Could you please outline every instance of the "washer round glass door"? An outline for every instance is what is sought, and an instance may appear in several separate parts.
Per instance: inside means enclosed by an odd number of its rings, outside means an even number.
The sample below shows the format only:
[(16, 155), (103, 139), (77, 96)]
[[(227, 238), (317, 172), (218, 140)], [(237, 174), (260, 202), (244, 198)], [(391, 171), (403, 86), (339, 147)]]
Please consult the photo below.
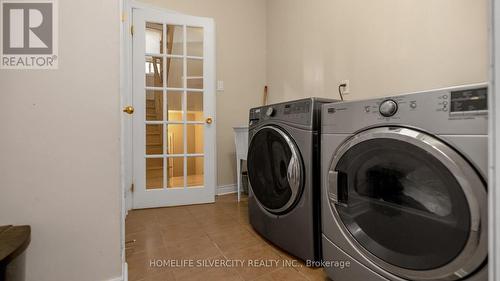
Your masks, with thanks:
[(338, 149), (332, 160), (328, 177), (328, 194), (334, 215), (343, 223), (344, 234), (350, 239), (365, 256), (390, 273), (412, 280), (452, 280), (461, 278), (475, 270), (485, 260), (487, 253), (486, 208), (487, 204), (486, 187), (478, 174), (464, 158), (443, 142), (431, 136), (416, 130), (398, 127), (383, 127), (364, 131), (351, 138)]
[(250, 184), (252, 191), (260, 205), (272, 213), (284, 213), (292, 207), (300, 195), (303, 183), (303, 164), (298, 150), (295, 144), (287, 134), (277, 127), (271, 126), (265, 126), (258, 130), (252, 138), (249, 146), (247, 164)]

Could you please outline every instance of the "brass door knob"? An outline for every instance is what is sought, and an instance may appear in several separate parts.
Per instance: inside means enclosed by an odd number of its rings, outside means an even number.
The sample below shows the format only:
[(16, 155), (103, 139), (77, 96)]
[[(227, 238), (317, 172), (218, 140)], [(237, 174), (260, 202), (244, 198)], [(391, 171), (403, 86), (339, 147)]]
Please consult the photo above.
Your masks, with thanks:
[(133, 114), (134, 112), (134, 107), (132, 106), (126, 106), (125, 108), (124, 106), (123, 112), (127, 113), (128, 114)]
[(211, 117), (207, 117), (209, 118), (206, 118), (205, 122), (206, 120), (206, 124), (212, 124), (213, 123), (213, 119)]

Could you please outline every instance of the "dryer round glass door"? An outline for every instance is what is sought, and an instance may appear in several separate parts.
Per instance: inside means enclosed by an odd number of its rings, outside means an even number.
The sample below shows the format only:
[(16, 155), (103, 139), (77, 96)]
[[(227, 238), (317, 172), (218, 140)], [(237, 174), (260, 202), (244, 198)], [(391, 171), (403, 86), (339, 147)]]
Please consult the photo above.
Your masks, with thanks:
[(409, 129), (396, 127), (369, 129), (350, 139), (340, 147), (332, 161), (328, 177), (328, 192), (333, 212), (343, 224), (344, 233), (354, 242), (367, 258), (391, 273), (410, 279), (418, 278), (432, 280), (447, 279), (456, 279), (475, 270), (486, 259), (486, 212), (487, 200), (485, 184), (469, 163), (453, 149), (443, 142), (427, 134)]
[(267, 210), (273, 213), (281, 213), (285, 212), (291, 208), (300, 196), (303, 183), (303, 163), (298, 150), (295, 144), (287, 134), (279, 128), (271, 126), (267, 126), (258, 130), (252, 138), (249, 146), (247, 164), (250, 184), (252, 191), (260, 205)]

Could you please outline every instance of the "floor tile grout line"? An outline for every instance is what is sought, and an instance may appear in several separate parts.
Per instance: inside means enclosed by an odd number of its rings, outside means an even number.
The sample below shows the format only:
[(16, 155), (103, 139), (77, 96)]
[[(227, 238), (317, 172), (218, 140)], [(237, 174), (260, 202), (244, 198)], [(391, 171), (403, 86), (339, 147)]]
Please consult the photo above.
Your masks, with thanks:
[[(307, 280), (312, 281), (314, 280), (308, 277), (310, 276), (308, 276), (302, 272), (294, 268), (302, 277), (306, 279)], [(322, 267), (321, 270), (323, 270)]]
[[(229, 260), (229, 258), (222, 250), (216, 242), (214, 241), (213, 240), (208, 233), (207, 234), (209, 238), (214, 244), (215, 246), (222, 255), (226, 260)], [(245, 281), (245, 279), (238, 270), (235, 270), (235, 271), (239, 278), (243, 281)]]

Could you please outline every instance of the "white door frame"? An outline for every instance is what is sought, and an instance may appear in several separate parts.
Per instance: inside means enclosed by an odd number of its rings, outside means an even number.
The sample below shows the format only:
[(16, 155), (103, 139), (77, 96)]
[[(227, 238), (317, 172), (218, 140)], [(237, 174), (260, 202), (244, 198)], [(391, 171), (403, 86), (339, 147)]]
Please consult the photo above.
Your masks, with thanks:
[(500, 96), (500, 89), (500, 0), (490, 0), (490, 17), (489, 26), (490, 52), (490, 82), (491, 88), (489, 98), (489, 120), (490, 124), (489, 129), (489, 149), (490, 153), (489, 166), (489, 188), (488, 192), (489, 198), (489, 255), (488, 259), (489, 275), (489, 280), (500, 280), (500, 167)]
[[(179, 13), (179, 12), (162, 8), (132, 0), (119, 0), (121, 21), (120, 32), (120, 109), (132, 103), (132, 96), (133, 92), (132, 81), (132, 62), (133, 60), (132, 47), (133, 42), (131, 33), (132, 19), (132, 9), (152, 9), (169, 13)], [(125, 257), (125, 219), (128, 213), (132, 208), (132, 200), (131, 189), (133, 181), (132, 177), (133, 165), (132, 138), (132, 118), (123, 113), (121, 116), (121, 138), (120, 142), (121, 148), (121, 181), (122, 191), (120, 224), (121, 228), (120, 242), (121, 246), (122, 272), (122, 280), (128, 281), (128, 272)], [(217, 175), (216, 155), (216, 146), (214, 143), (214, 163), (215, 175)], [(213, 67), (216, 69), (216, 60), (214, 57)], [(216, 111), (216, 105), (214, 105), (214, 111)]]
[[(121, 37), (122, 53), (121, 59), (122, 63), (121, 72), (121, 108), (132, 104), (133, 98), (133, 87), (132, 83), (133, 79), (132, 65), (133, 55), (132, 50), (133, 38), (131, 34), (132, 20), (132, 9), (154, 9), (169, 13), (179, 13), (176, 11), (163, 9), (147, 4), (131, 0), (123, 0), (122, 21), (122, 28), (123, 32)], [(132, 178), (133, 167), (132, 136), (132, 119), (123, 113), (122, 118), (122, 179), (124, 191), (125, 216), (132, 207), (132, 197), (131, 190), (133, 181)]]

